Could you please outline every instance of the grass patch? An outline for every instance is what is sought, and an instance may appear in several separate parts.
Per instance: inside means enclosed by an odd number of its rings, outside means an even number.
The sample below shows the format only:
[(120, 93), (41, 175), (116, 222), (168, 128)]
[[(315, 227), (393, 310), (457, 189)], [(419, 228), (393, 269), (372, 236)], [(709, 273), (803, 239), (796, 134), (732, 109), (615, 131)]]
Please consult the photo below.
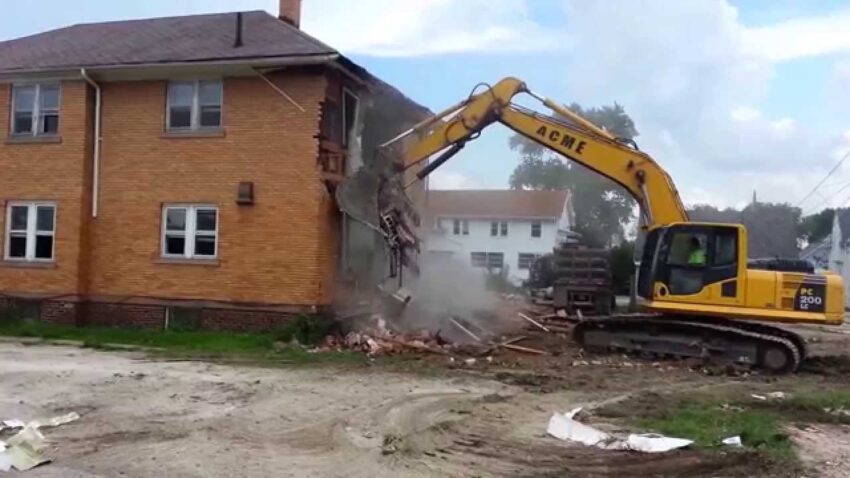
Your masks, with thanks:
[(646, 393), (629, 400), (612, 404), (598, 409), (597, 413), (603, 416), (622, 419), (637, 429), (661, 433), (666, 435), (692, 439), (699, 447), (713, 449), (732, 450), (720, 443), (723, 438), (739, 435), (746, 449), (764, 452), (772, 458), (789, 459), (794, 457), (792, 443), (783, 430), (788, 423), (829, 423), (850, 424), (850, 391), (840, 390), (802, 390), (787, 394), (783, 399), (774, 398), (763, 400), (752, 398), (749, 391), (736, 390), (737, 399), (721, 395), (664, 395), (653, 393)]
[(708, 448), (721, 446), (721, 440), (738, 434), (747, 448), (765, 451), (773, 455), (792, 456), (791, 443), (787, 435), (782, 432), (780, 419), (775, 415), (765, 410), (732, 410), (720, 408), (719, 404), (714, 405), (695, 402), (688, 403), (664, 413), (657, 417), (641, 418), (637, 420), (637, 425), (643, 429), (647, 429), (670, 436), (685, 437), (694, 440), (697, 446)]
[(275, 330), (273, 334), (276, 340), (289, 343), (294, 340), (301, 344), (310, 345), (315, 345), (319, 343), (328, 335), (334, 332), (338, 331), (338, 324), (332, 319), (328, 317), (317, 315), (301, 315), (295, 319), (287, 322)]
[(280, 346), (280, 333), (241, 334), (237, 333), (202, 331), (164, 331), (95, 327), (70, 327), (25, 320), (0, 320), (0, 335), (7, 336), (40, 338), (48, 340), (72, 340), (82, 342), (84, 347), (100, 349), (116, 349), (115, 345), (127, 345), (158, 349), (158, 354), (215, 358), (241, 357), (283, 363), (366, 363), (367, 359), (361, 354), (346, 352), (311, 353), (298, 346)]
[(823, 423), (850, 424), (850, 391), (840, 390), (829, 390), (815, 392), (797, 393), (791, 394), (787, 399), (762, 401), (753, 399), (739, 403), (749, 408), (767, 411), (781, 416), (788, 421), (806, 423)]

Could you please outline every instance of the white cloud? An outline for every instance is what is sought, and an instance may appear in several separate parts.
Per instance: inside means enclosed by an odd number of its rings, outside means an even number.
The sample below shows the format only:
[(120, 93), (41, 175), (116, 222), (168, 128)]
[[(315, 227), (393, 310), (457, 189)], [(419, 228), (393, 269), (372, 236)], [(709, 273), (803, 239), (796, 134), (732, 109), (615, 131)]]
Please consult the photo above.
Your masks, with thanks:
[(746, 122), (751, 121), (762, 118), (762, 113), (757, 109), (750, 107), (736, 107), (731, 111), (730, 115), (733, 120), (739, 122)]
[[(649, 1), (615, 0), (604, 2), (563, 0), (563, 23), (548, 19), (545, 26), (535, 22), (529, 12), (532, 0), (409, 0), (401, 3), (376, 0), (313, 0), (304, 4), (303, 29), (347, 53), (382, 56), (414, 56), (465, 53), (550, 50), (540, 67), (562, 79), (567, 96), (556, 99), (590, 105), (621, 103), (635, 120), (641, 134), (637, 139), (643, 149), (653, 155), (674, 176), (686, 202), (707, 198), (720, 205), (735, 205), (749, 200), (755, 188), (761, 199), (794, 202), (834, 164), (834, 155), (843, 145), (840, 132), (814, 129), (783, 114), (768, 114), (762, 110), (777, 62), (850, 51), (850, 9), (828, 15), (786, 21), (759, 27), (744, 26), (736, 9), (727, 0)], [(437, 170), (431, 180), (435, 188), (475, 188), (493, 179)], [(850, 82), (850, 56), (834, 65), (835, 102), (847, 101), (846, 87)]]
[(748, 54), (774, 61), (784, 61), (807, 57), (836, 53), (850, 50), (850, 10), (843, 10), (826, 15), (815, 17), (793, 19), (772, 25), (743, 30), (743, 43)]
[(530, 20), (526, 0), (501, 0), (497, 2), (486, 0), (409, 0), (394, 2), (379, 0), (313, 0), (304, 4), (302, 26), (304, 30), (348, 54), (363, 54), (377, 56), (415, 56), (470, 52), (536, 51), (563, 46), (563, 35), (542, 27)]
[(446, 189), (450, 190), (457, 189), (482, 189), (482, 185), (478, 182), (468, 176), (461, 173), (440, 169), (429, 175), (429, 189)]
[[(532, 20), (528, 9), (536, 4), (528, 0), (410, 0), (395, 2), (380, 0), (312, 0), (304, 3), (302, 27), (308, 32), (346, 53), (379, 56), (416, 56), (468, 52), (488, 52), (566, 50), (573, 44), (573, 37), (563, 28), (545, 27)], [(724, 41), (714, 42), (698, 35), (713, 19), (706, 22), (698, 14), (723, 12), (731, 29), (723, 33), (722, 41), (732, 33), (741, 53), (759, 61), (778, 62), (813, 56), (850, 51), (850, 8), (819, 16), (793, 19), (759, 27), (746, 27), (737, 22), (737, 11), (724, 0), (698, 1), (693, 6), (686, 2), (664, 3), (672, 12), (689, 10), (695, 13), (685, 26), (694, 29), (694, 37), (677, 39), (678, 44), (669, 43), (670, 50), (699, 48), (717, 55), (726, 53)], [(654, 78), (667, 86), (666, 91), (674, 92), (683, 86), (685, 73), (670, 69)], [(651, 36), (672, 38), (667, 29), (677, 30), (679, 25), (666, 21), (656, 25)], [(601, 30), (608, 30), (607, 23), (589, 24), (586, 18), (567, 15), (565, 22), (585, 23)], [(622, 13), (599, 5), (592, 8), (607, 10), (615, 23), (624, 17)], [(640, 54), (639, 44), (635, 44), (635, 53)], [(633, 17), (636, 23), (642, 23), (639, 17)], [(697, 39), (695, 46), (690, 39)]]
[(774, 121), (770, 121), (770, 126), (776, 133), (783, 134), (789, 134), (795, 129), (796, 123), (793, 119), (789, 118), (782, 118)]
[(567, 22), (568, 33), (577, 41), (576, 50), (582, 53), (564, 55), (565, 71), (582, 73), (565, 75), (565, 89), (579, 104), (594, 105), (619, 102), (634, 119), (640, 133), (637, 142), (672, 174), (686, 204), (709, 200), (719, 205), (733, 206), (750, 200), (754, 188), (762, 200), (794, 203), (835, 164), (831, 154), (840, 132), (815, 129), (784, 115), (770, 116), (758, 108), (764, 103), (774, 72), (773, 59), (768, 55), (755, 56), (747, 43), (747, 28), (741, 22), (735, 9), (725, 2), (712, 0), (691, 0), (687, 2), (614, 0), (605, 3), (570, 0), (564, 2), (567, 18), (581, 18), (582, 22)]

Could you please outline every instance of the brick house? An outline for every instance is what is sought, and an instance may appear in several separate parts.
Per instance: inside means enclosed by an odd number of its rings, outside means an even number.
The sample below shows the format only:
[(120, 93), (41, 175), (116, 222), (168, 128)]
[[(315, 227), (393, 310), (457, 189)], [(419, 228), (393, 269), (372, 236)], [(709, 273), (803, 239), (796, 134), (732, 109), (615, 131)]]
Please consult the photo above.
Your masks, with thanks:
[(287, 317), (328, 307), (332, 302), (339, 263), (342, 220), (333, 199), (334, 186), (354, 167), (347, 151), (362, 135), (391, 137), (405, 120), (383, 135), (368, 131), (370, 97), (389, 92), (406, 109), (410, 124), (419, 119), (424, 111), (336, 51), (299, 30), (300, 1), (282, 0), (279, 17), (259, 11), (77, 25), (0, 43), (0, 164), (0, 251), (0, 305), (33, 307), (43, 320), (72, 324), (123, 325), (162, 327), (177, 316), (188, 317), (206, 329), (268, 329)]

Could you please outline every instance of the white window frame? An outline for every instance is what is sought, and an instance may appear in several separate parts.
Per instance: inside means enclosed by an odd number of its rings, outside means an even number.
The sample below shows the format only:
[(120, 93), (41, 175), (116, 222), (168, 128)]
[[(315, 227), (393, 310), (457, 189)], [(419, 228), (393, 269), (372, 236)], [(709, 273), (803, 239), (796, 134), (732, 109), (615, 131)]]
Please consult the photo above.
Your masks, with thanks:
[[(518, 270), (529, 270), (531, 266), (535, 261), (542, 255), (538, 253), (518, 253), (517, 259), (517, 266)], [(532, 256), (531, 260), (524, 267), (522, 261), (522, 256)]]
[[(470, 263), (471, 267), (491, 270), (492, 269), (503, 269), (505, 266), (505, 254), (502, 252), (490, 252), (474, 251), (470, 253)], [(501, 256), (501, 265), (497, 266), (491, 266), (491, 258), (496, 256)], [(484, 260), (483, 265), (476, 265), (476, 261), (473, 259), (476, 255), (480, 256), (483, 255)]]
[[(168, 82), (166, 88), (166, 130), (170, 132), (213, 131), (223, 129), (224, 109), (224, 82), (222, 78), (202, 78), (193, 80), (173, 80)], [(171, 89), (172, 85), (181, 85), (191, 85), (193, 89), (193, 100), (190, 109), (190, 127), (171, 127)], [(200, 126), (201, 113), (200, 94), (200, 84), (203, 82), (217, 82), (221, 85), (220, 92), (221, 93), (219, 105), (220, 117), (218, 126)]]
[[(537, 239), (541, 238), (542, 236), (542, 221), (531, 221), (530, 234), (532, 238)], [(539, 234), (535, 236), (534, 233), (535, 225), (537, 226), (539, 233)]]
[[(218, 259), (219, 253), (220, 212), (218, 206), (210, 204), (163, 204), (161, 219), (162, 223), (161, 230), (161, 257), (167, 259), (212, 260)], [(166, 239), (169, 234), (167, 227), (167, 215), (168, 211), (173, 209), (186, 209), (185, 227), (182, 233), (182, 237), (184, 237), (184, 250), (183, 254), (167, 254)], [(211, 210), (215, 211), (216, 217), (216, 227), (212, 234), (208, 231), (197, 231), (197, 212), (200, 210)], [(195, 240), (198, 235), (206, 237), (214, 237), (214, 255), (199, 255), (195, 254)], [(169, 235), (181, 235), (173, 230)]]
[[(62, 122), (61, 116), (62, 92), (61, 83), (56, 81), (46, 81), (44, 82), (29, 82), (13, 83), (11, 91), (9, 132), (10, 136), (19, 137), (37, 136), (38, 137), (53, 137), (59, 134), (58, 130)], [(35, 87), (34, 99), (34, 103), (32, 107), (32, 127), (30, 132), (24, 132), (20, 133), (16, 132), (16, 120), (15, 115), (17, 106), (16, 103), (16, 88)], [(41, 93), (41, 88), (48, 86), (53, 86), (57, 87), (57, 107), (54, 112), (59, 119), (59, 124), (55, 133), (44, 133), (40, 132), (42, 124)], [(53, 112), (52, 108), (49, 112)]]
[[(505, 266), (505, 254), (502, 252), (487, 252), (487, 264), (486, 268), (489, 270), (496, 269), (503, 269)], [(499, 265), (492, 265), (491, 262), (493, 257), (500, 257)]]
[(508, 233), (508, 221), (500, 220), (492, 220), (490, 227), (490, 233), (491, 237), (507, 237)]
[[(58, 209), (55, 202), (43, 201), (8, 201), (6, 208), (6, 220), (4, 240), (4, 260), (18, 262), (37, 262), (50, 263), (55, 262), (56, 255), (56, 236), (57, 214)], [(27, 229), (24, 231), (26, 239), (26, 249), (24, 257), (10, 257), (11, 241), (11, 236), (13, 232), (20, 234), (21, 230), (12, 231), (12, 209), (15, 207), (27, 207), (28, 211), (27, 216)], [(51, 231), (41, 230), (37, 230), (37, 211), (39, 207), (49, 207), (53, 209), (53, 222)], [(53, 238), (50, 258), (35, 258), (36, 244), (36, 240), (38, 236), (45, 236)]]
[[(478, 268), (487, 268), (487, 263), (488, 253), (479, 251), (470, 252), (470, 263), (471, 267)], [(483, 261), (480, 265), (476, 263), (475, 257), (483, 255)]]
[(453, 235), (458, 236), (469, 236), (469, 221), (466, 219), (460, 219), (456, 218), (452, 220), (452, 229)]
[(347, 147), (349, 146), (348, 141), (350, 138), (348, 137), (350, 125), (347, 124), (347, 113), (345, 97), (348, 95), (355, 99), (355, 110), (354, 114), (355, 122), (359, 112), (360, 104), (360, 97), (348, 88), (343, 87), (342, 90), (341, 100), (342, 122), (342, 138), (343, 146)]

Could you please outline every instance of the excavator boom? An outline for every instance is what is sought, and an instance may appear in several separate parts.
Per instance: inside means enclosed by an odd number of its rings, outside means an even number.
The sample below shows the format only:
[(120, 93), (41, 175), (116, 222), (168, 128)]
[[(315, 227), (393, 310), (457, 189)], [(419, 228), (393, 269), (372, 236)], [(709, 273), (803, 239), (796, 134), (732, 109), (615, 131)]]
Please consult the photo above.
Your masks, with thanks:
[[(670, 177), (652, 158), (637, 149), (633, 142), (621, 140), (553, 101), (531, 92), (522, 81), (514, 78), (507, 78), (416, 126), (398, 138), (414, 134), (420, 139), (404, 152), (403, 160), (406, 165), (418, 163), (445, 149), (447, 153), (431, 163), (418, 174), (421, 180), (441, 165), (485, 128), (495, 122), (501, 123), (525, 137), (576, 162), (608, 178), (624, 187), (641, 206), (646, 225), (650, 227), (672, 223), (687, 221), (687, 214)], [(522, 93), (527, 93), (552, 111), (556, 116), (543, 115), (514, 104), (511, 99)]]

